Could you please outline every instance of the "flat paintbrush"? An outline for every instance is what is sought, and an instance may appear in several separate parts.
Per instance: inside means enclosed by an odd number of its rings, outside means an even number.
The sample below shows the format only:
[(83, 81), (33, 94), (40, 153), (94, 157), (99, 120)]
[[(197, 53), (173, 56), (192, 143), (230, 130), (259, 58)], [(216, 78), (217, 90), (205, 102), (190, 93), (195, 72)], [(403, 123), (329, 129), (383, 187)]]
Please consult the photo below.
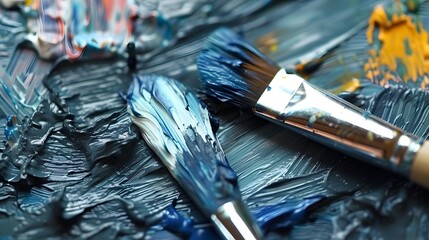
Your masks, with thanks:
[(241, 108), (251, 110), (257, 115), (270, 120), (306, 136), (311, 139), (359, 159), (406, 176), (423, 186), (429, 188), (429, 144), (418, 137), (408, 133), (370, 114), (329, 92), (315, 86), (297, 75), (289, 74), (240, 36), (229, 29), (219, 29), (209, 36), (206, 48), (201, 52), (197, 61), (200, 77), (207, 89), (208, 93), (223, 101), (229, 101)]
[(177, 81), (159, 76), (149, 75), (142, 77), (136, 76), (129, 90), (128, 97), (128, 111), (132, 121), (139, 129), (143, 137), (149, 146), (157, 155), (172, 175), (194, 203), (210, 218), (219, 232), (226, 239), (263, 239), (259, 228), (243, 202), (237, 183), (237, 176), (228, 163), (220, 144), (215, 136), (207, 109), (194, 94)]

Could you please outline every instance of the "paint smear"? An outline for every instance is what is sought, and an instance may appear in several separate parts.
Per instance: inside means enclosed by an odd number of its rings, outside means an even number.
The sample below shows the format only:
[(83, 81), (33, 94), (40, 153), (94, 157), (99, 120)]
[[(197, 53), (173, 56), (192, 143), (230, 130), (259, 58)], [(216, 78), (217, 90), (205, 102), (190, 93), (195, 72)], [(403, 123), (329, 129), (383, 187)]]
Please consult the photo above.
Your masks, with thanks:
[[(11, 47), (25, 36), (25, 28), (17, 12), (0, 10), (0, 63), (11, 77), (0, 79), (21, 98), (32, 104), (29, 109), (9, 101), (1, 102), (0, 139), (6, 140), (5, 129), (15, 131), (14, 121), (8, 126), (7, 115), (31, 117), (26, 125), (18, 128), (21, 133), (14, 149), (1, 146), (0, 171), (0, 239), (178, 239), (188, 232), (181, 224), (180, 215), (169, 231), (162, 226), (162, 218), (173, 200), (177, 198), (176, 211), (193, 220), (197, 229), (213, 229), (209, 222), (189, 199), (133, 128), (126, 112), (126, 104), (118, 93), (127, 89), (131, 80), (123, 59), (66, 63), (56, 67), (41, 85), (42, 77), (50, 65), (43, 64), (37, 56)], [(301, 209), (291, 208), (286, 212), (294, 220), (288, 229), (269, 231), (266, 239), (424, 239), (428, 237), (429, 215), (429, 192), (404, 179), (355, 160), (230, 106), (207, 98), (199, 94), (219, 120), (220, 126), (217, 136), (224, 149), (232, 168), (238, 173), (238, 182), (244, 198), (251, 211), (278, 204), (308, 206), (303, 200), (316, 196), (329, 196), (325, 205), (312, 205), (310, 215), (301, 215)], [(198, 81), (194, 62), (207, 34), (222, 24), (228, 25), (254, 39), (276, 29), (284, 29), (278, 35), (277, 50), (269, 54), (283, 66), (318, 57), (327, 50), (341, 43), (312, 75), (310, 81), (328, 89), (336, 88), (346, 74), (359, 80), (363, 90), (374, 87), (376, 91), (340, 94), (347, 100), (406, 130), (424, 138), (429, 137), (429, 94), (423, 90), (400, 87), (383, 88), (363, 80), (363, 65), (367, 60), (367, 40), (364, 28), (375, 2), (366, 0), (277, 1), (271, 8), (261, 9), (268, 1), (175, 1), (142, 1), (146, 6), (153, 5), (151, 9), (163, 8), (164, 16), (178, 16), (174, 26), (181, 35), (173, 47), (140, 56), (136, 71), (142, 74), (156, 73), (179, 79), (186, 79), (186, 86), (195, 86)], [(421, 3), (416, 12), (424, 23), (428, 20), (429, 1)], [(311, 35), (309, 44), (302, 45), (300, 40)], [(34, 73), (34, 78), (26, 78), (26, 73)], [(37, 98), (36, 89), (41, 93), (42, 99)], [(359, 25), (358, 31), (347, 31)]]
[(92, 58), (108, 56), (114, 53), (123, 51), (130, 38), (132, 30), (129, 6), (127, 0), (101, 1), (103, 0), (89, 1), (75, 0), (61, 1), (42, 0), (38, 1), (33, 1), (29, 6), (37, 9), (32, 10), (37, 13), (37, 23), (34, 23), (35, 19), (31, 15), (27, 14), (28, 18), (28, 22), (32, 22), (37, 27), (33, 30), (30, 24), (28, 27), (29, 33), (27, 37), (39, 54), (43, 59), (57, 59), (67, 55), (68, 59), (75, 60), (82, 57)]
[(428, 76), (429, 70), (429, 49), (428, 34), (423, 23), (416, 13), (420, 1), (411, 0), (407, 1), (394, 0), (387, 8), (380, 5), (375, 7), (369, 19), (369, 26), (367, 32), (367, 41), (372, 47), (369, 51), (370, 57), (364, 67), (366, 73), (366, 77), (383, 86), (395, 82), (402, 82), (410, 87), (419, 87), (426, 90), (429, 80)]

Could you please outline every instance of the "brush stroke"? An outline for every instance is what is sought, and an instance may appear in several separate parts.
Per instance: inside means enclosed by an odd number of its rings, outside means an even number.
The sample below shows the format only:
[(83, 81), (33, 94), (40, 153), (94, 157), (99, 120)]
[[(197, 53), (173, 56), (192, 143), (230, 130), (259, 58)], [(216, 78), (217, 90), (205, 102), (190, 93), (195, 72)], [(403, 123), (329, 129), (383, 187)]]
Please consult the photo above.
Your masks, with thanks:
[(381, 5), (375, 7), (369, 19), (369, 24), (367, 32), (367, 40), (372, 48), (369, 52), (370, 56), (364, 67), (366, 72), (366, 77), (376, 83), (383, 86), (390, 82), (395, 82), (407, 85), (411, 87), (418, 87), (425, 89), (429, 81), (427, 74), (429, 71), (429, 64), (427, 61), (429, 54), (428, 33), (424, 25), (428, 23), (419, 20), (418, 11), (420, 7), (420, 1), (411, 0), (403, 2), (398, 1), (390, 3), (386, 8)]
[[(93, 1), (87, 2), (78, 0), (56, 1), (51, 1), (41, 0), (39, 1), (30, 1), (23, 6), (19, 5), (27, 17), (28, 26), (27, 24), (28, 32), (26, 39), (34, 48), (42, 59), (51, 60), (55, 60), (65, 57), (72, 60), (82, 58), (107, 57), (114, 53), (123, 51), (126, 45), (130, 40), (132, 28), (130, 18), (130, 12), (128, 2), (124, 0), (107, 1)], [(37, 22), (33, 15), (28, 11), (33, 11), (37, 17)]]
[(177, 81), (152, 74), (144, 77), (136, 76), (129, 90), (128, 97), (128, 109), (133, 123), (137, 125), (143, 137), (150, 147), (159, 157), (173, 176), (201, 209), (205, 210), (208, 215), (214, 214), (220, 206), (228, 202), (240, 200), (240, 193), (237, 184), (237, 175), (229, 166), (220, 144), (214, 134), (210, 122), (210, 117), (206, 107), (200, 103), (196, 96)]
[[(138, 131), (132, 128), (125, 109), (126, 104), (117, 92), (126, 91), (132, 79), (126, 72), (126, 63), (117, 58), (106, 61), (93, 61), (82, 64), (63, 63), (50, 74), (45, 82), (49, 90), (45, 94), (50, 101), (40, 103), (49, 105), (36, 107), (39, 116), (51, 111), (50, 103), (67, 115), (66, 131), (55, 129), (44, 143), (43, 148), (31, 166), (42, 177), (27, 176), (30, 180), (11, 183), (1, 179), (0, 236), (11, 238), (45, 236), (53, 239), (76, 238), (121, 238), (140, 239), (144, 237), (160, 239), (174, 239), (179, 237), (165, 230), (161, 225), (151, 222), (153, 214), (162, 213), (177, 198), (176, 211), (192, 218), (199, 227), (207, 226), (208, 221), (186, 196), (138, 135), (127, 135)], [(199, 94), (220, 121), (218, 135), (232, 168), (238, 173), (238, 183), (251, 210), (264, 203), (273, 204), (315, 196), (341, 196), (314, 209), (303, 221), (285, 231), (268, 233), (267, 239), (314, 239), (397, 238), (424, 239), (427, 235), (429, 211), (427, 204), (429, 197), (427, 191), (405, 180), (344, 156), (259, 119)], [(226, 23), (253, 40), (277, 26), (287, 26), (285, 35), (279, 34), (278, 42), (288, 41), (288, 44), (279, 46), (272, 56), (284, 66), (298, 62), (315, 49), (325, 49), (324, 44), (357, 24), (349, 19), (367, 22), (375, 1), (325, 1), (285, 1), (252, 15), (259, 1), (249, 5), (240, 1), (217, 1), (207, 19), (200, 11), (191, 9), (189, 17), (197, 20), (194, 25), (184, 14), (178, 18), (177, 32), (184, 35), (170, 47), (139, 56), (137, 71), (143, 74), (156, 73), (180, 79), (188, 86), (199, 86), (194, 62), (207, 34), (215, 27), (209, 23)], [(361, 81), (362, 88), (360, 92), (344, 96), (353, 103), (409, 131), (427, 138), (427, 113), (423, 111), (415, 117), (414, 112), (429, 103), (427, 93), (416, 89), (392, 88), (385, 89), (365, 81), (363, 67), (368, 58), (366, 32), (365, 27), (324, 57), (322, 66), (310, 76), (310, 80), (327, 89), (337, 89), (353, 75)], [(1, 23), (6, 25), (7, 34), (1, 33), (2, 39), (15, 40), (13, 33), (21, 31), (22, 25), (14, 26), (20, 18), (15, 12), (2, 13)], [(103, 141), (111, 142), (106, 149), (126, 152), (112, 157), (97, 151), (91, 152), (92, 146), (80, 143), (81, 136), (77, 130), (98, 129), (97, 134), (85, 135), (85, 141), (96, 142), (95, 149), (104, 149)], [(7, 41), (0, 45), (1, 53), (0, 62), (7, 65), (14, 50)], [(427, 23), (427, 0), (420, 5), (419, 17)], [(299, 46), (300, 36), (313, 35), (312, 44)], [(229, 16), (222, 19), (226, 3), (234, 8)], [(126, 133), (129, 143), (119, 142), (117, 133)], [(38, 75), (42, 65), (34, 65), (27, 71)], [(22, 54), (15, 62), (28, 61), (32, 55)], [(22, 135), (40, 139), (29, 134), (39, 125), (33, 125)], [(49, 126), (64, 125), (61, 119), (49, 121)], [(50, 208), (71, 220), (54, 217)], [(309, 19), (303, 26), (296, 23), (299, 18)], [(19, 70), (23, 66), (13, 63), (10, 68)], [(69, 229), (60, 229), (57, 223), (64, 223)], [(176, 10), (165, 1), (164, 8)], [(3, 129), (7, 122), (5, 117), (0, 123)], [(245, 11), (241, 12), (240, 4), (244, 4)], [(62, 197), (54, 197), (62, 192), (66, 191)], [(281, 49), (294, 49), (290, 53)], [(78, 169), (79, 173), (73, 174), (73, 169)], [(0, 136), (4, 140), (2, 129)]]

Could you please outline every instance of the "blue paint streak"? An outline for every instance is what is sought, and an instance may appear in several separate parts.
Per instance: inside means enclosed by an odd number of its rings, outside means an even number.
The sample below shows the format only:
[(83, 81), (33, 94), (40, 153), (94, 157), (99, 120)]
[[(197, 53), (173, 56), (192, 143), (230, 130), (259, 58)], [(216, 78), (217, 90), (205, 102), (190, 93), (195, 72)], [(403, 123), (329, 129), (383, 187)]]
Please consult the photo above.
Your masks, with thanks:
[(164, 213), (161, 223), (162, 226), (167, 230), (183, 237), (187, 237), (191, 236), (193, 231), (195, 231), (194, 224), (195, 224), (194, 220), (190, 218), (186, 218), (178, 213), (174, 206), (175, 205), (171, 205), (169, 206), (168, 206)]
[[(241, 195), (237, 183), (237, 175), (229, 165), (225, 155), (212, 129), (209, 115), (206, 106), (202, 104), (196, 96), (178, 81), (155, 75), (147, 75), (142, 77), (136, 76), (128, 92), (128, 109), (134, 123), (142, 125), (140, 131), (148, 144), (157, 154), (173, 176), (190, 197), (207, 216), (215, 213), (220, 206), (227, 202), (241, 200)], [(148, 130), (157, 134), (144, 135)], [(160, 124), (158, 128), (155, 124)]]
[[(308, 197), (308, 198), (295, 200), (289, 200), (277, 204), (260, 207), (253, 209), (252, 212), (257, 221), (258, 224), (266, 235), (269, 232), (286, 230), (293, 226), (303, 222), (306, 218), (309, 212), (309, 208), (315, 204), (320, 202), (325, 197), (321, 196)], [(214, 228), (210, 226), (196, 225), (193, 219), (182, 215), (175, 209), (175, 201), (165, 211), (161, 221), (161, 224), (166, 230), (186, 239), (201, 240), (219, 239), (220, 238)]]
[(12, 142), (10, 143), (15, 143), (17, 142), (20, 135), (18, 121), (16, 116), (14, 115), (9, 115), (7, 118), (7, 123), (5, 127), (4, 133), (7, 141)]
[[(267, 57), (254, 46), (238, 34), (227, 28), (221, 28), (212, 33), (208, 38), (208, 41), (205, 47), (201, 52), (197, 60), (197, 64), (201, 80), (207, 88), (207, 92), (224, 102), (231, 101), (240, 106), (253, 106), (256, 101), (253, 99), (259, 99), (261, 93), (255, 90), (255, 86), (261, 87), (263, 91), (267, 85), (266, 79), (271, 80), (273, 76), (268, 76), (264, 71), (269, 69), (265, 66), (271, 66), (271, 68), (279, 68), (276, 63)], [(262, 64), (265, 69), (255, 70), (255, 64)], [(247, 83), (252, 81), (252, 84)]]
[(274, 231), (279, 230), (284, 230), (303, 221), (306, 217), (308, 212), (308, 208), (319, 202), (324, 197), (318, 196), (297, 200), (290, 200), (275, 205), (271, 205), (263, 207), (259, 209), (255, 209), (253, 212), (256, 219), (261, 228), (266, 232)]
[(200, 226), (196, 226), (194, 220), (191, 218), (182, 216), (175, 208), (175, 201), (173, 204), (167, 207), (162, 218), (161, 223), (165, 230), (169, 231), (183, 238), (197, 240), (201, 239), (208, 240), (212, 240), (219, 239), (220, 237), (211, 225)]
[(161, 29), (162, 38), (162, 42), (161, 46), (163, 47), (167, 46), (169, 42), (173, 39), (174, 35), (171, 23), (165, 18), (163, 17), (161, 13), (157, 13), (159, 14), (156, 17), (156, 23), (158, 28)]

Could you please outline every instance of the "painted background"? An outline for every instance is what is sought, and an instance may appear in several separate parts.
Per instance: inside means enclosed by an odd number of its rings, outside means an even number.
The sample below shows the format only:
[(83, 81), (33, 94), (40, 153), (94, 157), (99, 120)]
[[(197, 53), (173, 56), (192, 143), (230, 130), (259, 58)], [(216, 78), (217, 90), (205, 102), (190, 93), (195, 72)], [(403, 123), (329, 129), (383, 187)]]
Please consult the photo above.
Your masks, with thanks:
[[(155, 38), (146, 38), (139, 53), (136, 74), (157, 73), (177, 79), (196, 90), (221, 124), (217, 134), (231, 166), (238, 173), (240, 190), (253, 213), (266, 206), (279, 206), (286, 210), (282, 219), (274, 220), (285, 225), (268, 231), (268, 239), (373, 239), (429, 239), (429, 195), (427, 191), (405, 179), (343, 155), (235, 108), (206, 97), (200, 87), (195, 61), (207, 35), (219, 26), (228, 26), (239, 32), (288, 70), (296, 72), (322, 87), (406, 130), (424, 138), (428, 136), (429, 97), (426, 91), (429, 57), (428, 52), (429, 2), (413, 0), (395, 1), (343, 0), (271, 1), (215, 1), (203, 0), (141, 2), (139, 6), (150, 16), (141, 21), (150, 31), (141, 33)], [(118, 239), (139, 238), (168, 239), (181, 237), (202, 238), (199, 234), (212, 233), (208, 222), (189, 200), (138, 134), (128, 118), (122, 94), (127, 90), (132, 78), (125, 58), (117, 54), (97, 54), (97, 49), (78, 60), (41, 60), (28, 37), (28, 18), (19, 10), (1, 10), (0, 27), (0, 111), (1, 143), (0, 174), (0, 238), (9, 239), (79, 238), (96, 239)], [(177, 199), (176, 210), (185, 218), (194, 218), (194, 233), (167, 224), (165, 212), (170, 206)]]

